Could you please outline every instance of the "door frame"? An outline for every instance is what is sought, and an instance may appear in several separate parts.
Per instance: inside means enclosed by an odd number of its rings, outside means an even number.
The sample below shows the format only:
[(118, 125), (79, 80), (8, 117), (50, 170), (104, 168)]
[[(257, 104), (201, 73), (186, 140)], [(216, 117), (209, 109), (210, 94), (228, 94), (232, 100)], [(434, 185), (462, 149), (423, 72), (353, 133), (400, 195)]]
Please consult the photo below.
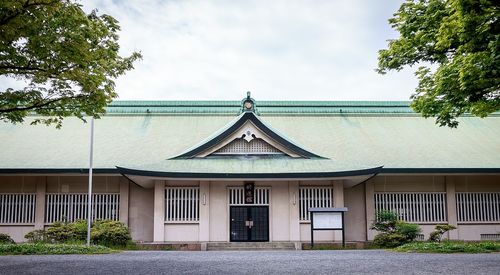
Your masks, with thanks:
[[(270, 206), (268, 205), (232, 205), (230, 206), (229, 207), (229, 242), (269, 242), (270, 240)], [(267, 210), (267, 238), (264, 240), (252, 240), (238, 241), (232, 240), (232, 238), (231, 234), (233, 225), (232, 224), (231, 217), (232, 219), (231, 213), (231, 209), (232, 207), (239, 208), (246, 208), (248, 212), (248, 208), (255, 207), (262, 208), (266, 208)], [(247, 229), (250, 230), (252, 229)]]

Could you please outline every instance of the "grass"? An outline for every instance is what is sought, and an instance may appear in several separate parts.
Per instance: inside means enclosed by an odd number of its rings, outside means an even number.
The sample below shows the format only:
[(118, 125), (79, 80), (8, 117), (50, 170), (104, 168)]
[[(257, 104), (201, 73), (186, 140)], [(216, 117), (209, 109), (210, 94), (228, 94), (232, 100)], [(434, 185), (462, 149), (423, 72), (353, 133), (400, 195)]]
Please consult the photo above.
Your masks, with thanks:
[(105, 246), (93, 245), (89, 246), (78, 244), (56, 244), (34, 243), (23, 243), (21, 244), (0, 244), (0, 255), (50, 255), (73, 254), (107, 254), (115, 251)]
[(483, 253), (500, 252), (500, 242), (474, 242), (452, 241), (444, 241), (442, 242), (415, 242), (403, 245), (398, 247), (394, 249), (394, 251), (403, 252), (430, 253)]

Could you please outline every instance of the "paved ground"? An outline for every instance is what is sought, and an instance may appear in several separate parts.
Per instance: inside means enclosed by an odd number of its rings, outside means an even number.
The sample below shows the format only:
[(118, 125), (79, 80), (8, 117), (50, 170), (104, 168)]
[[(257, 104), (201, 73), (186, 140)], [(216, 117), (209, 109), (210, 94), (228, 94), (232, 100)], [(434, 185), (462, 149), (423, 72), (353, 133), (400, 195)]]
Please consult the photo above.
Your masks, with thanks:
[(224, 252), (220, 251), (200, 252), (154, 251), (134, 251), (104, 255), (27, 256), (0, 256), (0, 274), (162, 274), (303, 274), (307, 273), (318, 274), (442, 274), (500, 274), (500, 254), (419, 254), (397, 253), (378, 250), (354, 250), (350, 251), (247, 251)]

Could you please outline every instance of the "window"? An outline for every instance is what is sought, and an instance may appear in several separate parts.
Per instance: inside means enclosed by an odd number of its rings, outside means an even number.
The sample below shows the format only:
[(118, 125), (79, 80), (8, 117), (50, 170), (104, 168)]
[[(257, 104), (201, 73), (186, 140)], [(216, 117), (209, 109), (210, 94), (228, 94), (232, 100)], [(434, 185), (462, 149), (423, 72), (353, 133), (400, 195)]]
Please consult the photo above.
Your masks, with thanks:
[[(242, 187), (229, 187), (229, 205), (245, 205), (245, 197), (244, 188)], [(270, 188), (266, 187), (255, 187), (254, 196), (254, 200), (255, 204), (252, 205), (269, 205), (270, 193)]]
[(446, 193), (442, 192), (412, 193), (388, 192), (375, 193), (375, 211), (389, 210), (397, 213), (400, 217), (400, 219), (410, 222), (428, 222), (430, 223), (447, 222), (446, 204)]
[(199, 222), (199, 187), (166, 187), (165, 196), (165, 222)]
[(464, 192), (456, 193), (457, 213), (457, 218), (458, 222), (500, 222), (500, 193), (486, 193)]
[(0, 195), (0, 224), (18, 224), (35, 223), (35, 216), (36, 194), (16, 193), (4, 193)]
[[(46, 195), (45, 218), (45, 223), (52, 223), (58, 221), (65, 221), (70, 222), (87, 219), (88, 203), (88, 193), (50, 193)], [(92, 196), (92, 212), (93, 220), (104, 219), (119, 220), (120, 195), (117, 193), (94, 193)]]
[(299, 205), (300, 209), (299, 220), (302, 221), (310, 221), (309, 213), (308, 209), (314, 207), (333, 207), (333, 187), (329, 186), (321, 187), (308, 187), (302, 186), (304, 187), (299, 187)]

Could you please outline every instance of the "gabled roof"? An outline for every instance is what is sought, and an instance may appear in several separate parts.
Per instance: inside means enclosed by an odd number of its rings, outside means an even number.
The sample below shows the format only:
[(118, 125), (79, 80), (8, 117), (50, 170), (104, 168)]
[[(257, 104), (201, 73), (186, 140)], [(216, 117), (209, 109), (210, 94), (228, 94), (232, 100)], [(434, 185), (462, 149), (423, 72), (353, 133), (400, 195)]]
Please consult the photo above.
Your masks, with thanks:
[(180, 154), (171, 159), (185, 159), (194, 158), (205, 151), (219, 144), (244, 125), (245, 123), (250, 122), (254, 125), (266, 135), (281, 145), (300, 156), (306, 158), (322, 158), (322, 157), (305, 149), (298, 145), (282, 134), (272, 128), (256, 116), (254, 112), (250, 111), (247, 111), (238, 116), (237, 118), (226, 125), (206, 139), (195, 146)]

